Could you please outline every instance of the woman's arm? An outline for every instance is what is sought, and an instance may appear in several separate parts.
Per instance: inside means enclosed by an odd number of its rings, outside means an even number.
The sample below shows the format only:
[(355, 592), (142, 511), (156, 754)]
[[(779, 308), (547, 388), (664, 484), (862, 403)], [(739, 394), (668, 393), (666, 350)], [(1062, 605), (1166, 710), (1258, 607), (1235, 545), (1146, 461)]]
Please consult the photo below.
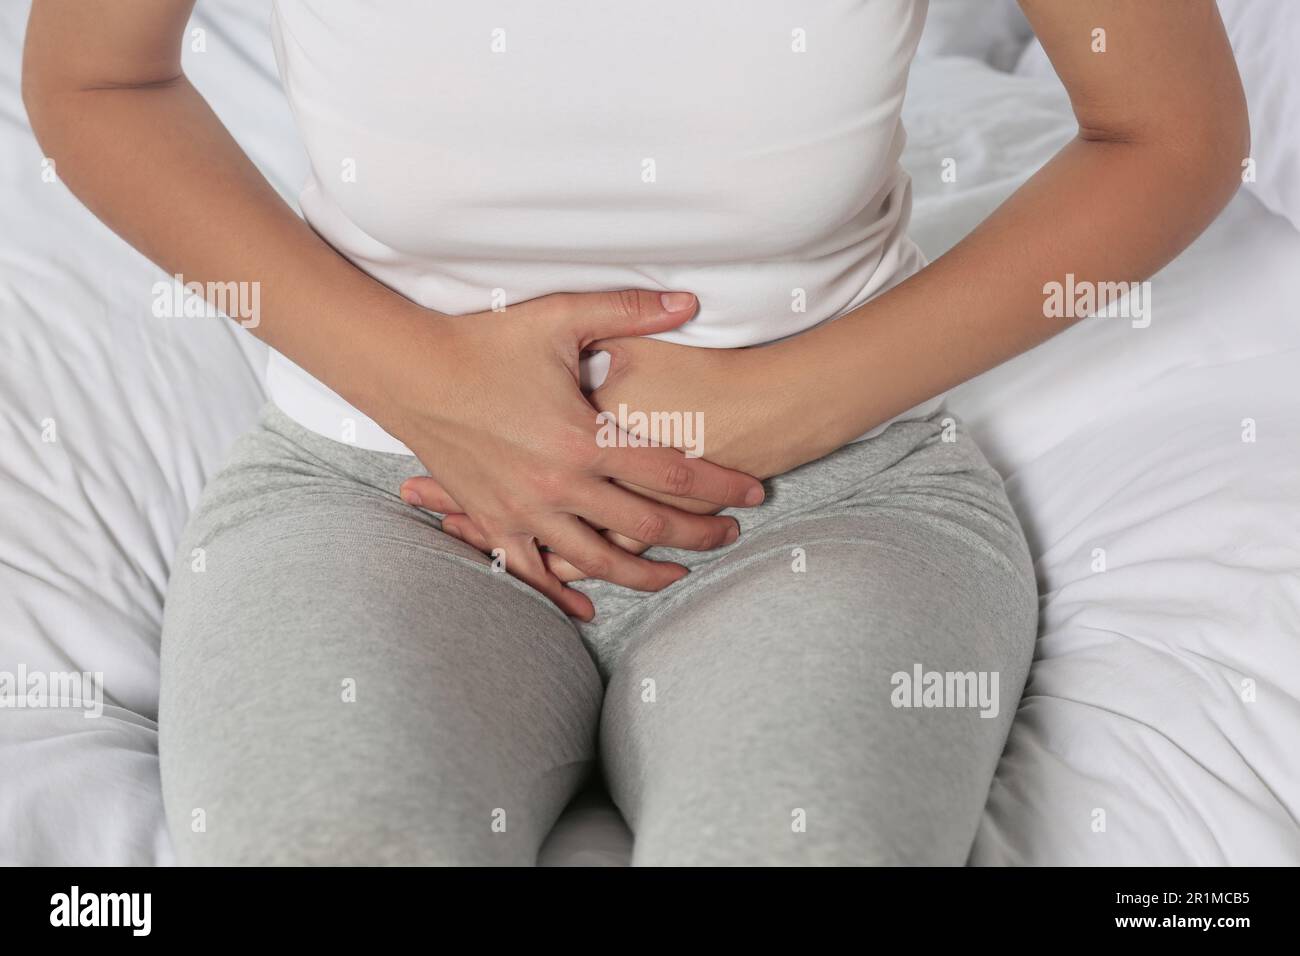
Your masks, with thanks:
[[(815, 459), (921, 402), (997, 365), (1065, 329), (1072, 320), (1045, 317), (1045, 284), (1064, 281), (1125, 282), (1144, 280), (1183, 250), (1216, 216), (1236, 191), (1249, 146), (1248, 115), (1236, 66), (1214, 0), (1094, 0), (1088, 3), (1020, 0), (1068, 90), (1079, 124), (1079, 134), (969, 236), (921, 272), (847, 316), (770, 347), (731, 351), (686, 349), (653, 341), (608, 342), (613, 354), (611, 375), (594, 397), (597, 407), (701, 411), (705, 418), (705, 457), (765, 478)], [(1105, 52), (1093, 52), (1095, 29), (1105, 30)]]
[[(377, 334), (357, 342), (355, 319), (363, 313), (377, 325), (416, 319), (415, 308), (338, 256), (274, 192), (180, 70), (181, 43), (195, 0), (135, 0), (126, 4), (91, 0), (35, 0), (28, 27), (23, 64), (23, 96), (33, 130), (64, 183), (102, 220), (139, 251), (171, 273), (182, 273), (188, 281), (260, 281), (265, 321), (250, 331), (319, 377), (359, 408), (381, 403), (384, 378), (372, 367), (395, 337)], [(352, 349), (336, 347), (352, 339)]]
[(540, 538), (592, 575), (648, 590), (659, 589), (685, 573), (679, 565), (643, 561), (613, 547), (579, 519), (703, 550), (721, 545), (736, 529), (732, 519), (702, 518), (614, 487), (611, 476), (665, 491), (675, 487), (695, 499), (742, 505), (762, 496), (757, 481), (667, 449), (600, 448), (594, 414), (577, 387), (577, 361), (580, 348), (605, 335), (639, 335), (674, 328), (695, 310), (671, 311), (658, 294), (636, 292), (547, 297), (484, 316), (449, 317), (420, 308), (362, 273), (321, 240), (273, 191), (180, 70), (181, 42), (195, 0), (34, 0), (24, 56), (23, 94), (33, 129), (64, 182), (102, 220), (156, 263), (191, 282), (260, 282), (261, 321), (253, 331), (405, 442), (482, 525), (493, 548), (504, 550), (508, 569), (578, 616), (591, 617), (591, 602), (546, 571), (535, 541)]
[[(772, 346), (732, 350), (687, 348), (653, 340), (625, 338), (595, 344), (612, 355), (609, 376), (591, 398), (598, 409), (698, 413), (703, 419), (703, 456), (764, 479), (821, 457), (895, 416), (1035, 346), (1083, 316), (1047, 318), (1044, 287), (1049, 283), (1125, 283), (1144, 280), (1180, 253), (1213, 220), (1236, 191), (1249, 146), (1248, 116), (1237, 68), (1214, 0), (1091, 0), (1019, 0), (1070, 94), (1080, 133), (963, 241), (915, 276), (844, 317)], [(450, 514), (444, 528), (481, 548), (487, 542), (470, 517)], [(583, 577), (581, 570), (552, 557), (550, 565), (565, 582)], [(645, 550), (645, 543), (614, 534), (611, 539), (636, 554)], [(638, 488), (659, 500), (702, 511), (704, 506)], [(1104, 30), (1105, 52), (1098, 52), (1096, 30)], [(454, 499), (444, 496), (445, 510), (460, 511)]]

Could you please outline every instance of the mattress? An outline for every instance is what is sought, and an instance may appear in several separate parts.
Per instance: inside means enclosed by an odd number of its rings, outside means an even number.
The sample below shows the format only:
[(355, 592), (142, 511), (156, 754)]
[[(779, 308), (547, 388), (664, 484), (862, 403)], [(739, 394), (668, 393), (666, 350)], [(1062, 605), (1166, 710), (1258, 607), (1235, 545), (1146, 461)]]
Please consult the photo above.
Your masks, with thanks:
[[(1151, 324), (1099, 316), (956, 390), (950, 398), (1004, 476), (1030, 540), (1042, 595), (1042, 626), (1033, 666), (972, 852), (972, 864), (1300, 863), (1300, 335), (1300, 233), (1242, 193), (1197, 243), (1153, 280)], [(155, 318), (150, 307), (162, 274), (95, 221), (58, 182), (47, 182), (16, 91), (26, 2), (0, 11), (0, 390), (0, 670), (101, 672), (105, 712), (93, 720), (76, 708), (0, 709), (0, 861), (7, 864), (164, 865), (174, 861), (164, 825), (157, 764), (158, 653), (163, 594), (176, 541), (204, 483), (263, 402), (264, 349), (232, 322)], [(913, 235), (932, 258), (962, 237), (1074, 133), (1067, 100), (1055, 80), (1007, 75), (972, 57), (936, 56), (916, 62), (905, 111), (910, 143), (903, 161), (914, 177)], [(205, 50), (187, 52), (186, 70), (278, 190), (292, 198), (307, 171), (272, 65), (264, 4), (215, 0), (199, 5)], [(541, 856), (548, 865), (618, 865), (628, 862), (631, 837), (601, 790), (592, 788), (566, 813)], [(956, 160), (956, 182), (940, 176), (948, 159)]]

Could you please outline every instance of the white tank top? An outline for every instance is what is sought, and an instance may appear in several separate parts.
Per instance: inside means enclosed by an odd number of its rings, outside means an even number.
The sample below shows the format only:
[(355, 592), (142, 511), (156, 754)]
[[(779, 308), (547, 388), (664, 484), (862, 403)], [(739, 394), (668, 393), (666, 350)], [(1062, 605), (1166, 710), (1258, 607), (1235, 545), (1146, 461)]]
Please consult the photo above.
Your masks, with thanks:
[[(700, 300), (699, 314), (682, 328), (656, 337), (689, 346), (729, 348), (772, 342), (841, 316), (915, 272), (925, 261), (907, 235), (911, 184), (898, 163), (905, 139), (900, 118), (908, 71), (925, 18), (926, 0), (659, 0), (655, 2), (504, 0), (474, 3), (427, 0), (276, 0), (273, 33), (279, 70), (313, 169), (300, 205), (312, 227), (359, 268), (423, 307), (449, 314), (477, 313), (551, 293), (633, 289), (692, 291)], [(288, 415), (315, 432), (373, 450), (409, 453), (404, 445), (288, 359), (272, 352), (268, 376), (271, 397)], [(926, 414), (937, 399), (900, 417)]]

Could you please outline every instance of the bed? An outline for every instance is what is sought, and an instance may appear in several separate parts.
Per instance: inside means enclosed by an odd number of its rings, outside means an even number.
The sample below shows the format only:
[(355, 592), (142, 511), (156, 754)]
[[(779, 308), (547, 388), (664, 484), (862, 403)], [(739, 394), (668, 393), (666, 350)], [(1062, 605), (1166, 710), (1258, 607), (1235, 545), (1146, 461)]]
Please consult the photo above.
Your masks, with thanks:
[[(955, 390), (948, 404), (968, 422), (1005, 479), (1030, 541), (1041, 593), (1041, 630), (1033, 665), (970, 857), (975, 865), (1296, 864), (1300, 855), (1300, 230), (1245, 189), (1192, 248), (1152, 280), (1153, 320), (1145, 328), (1121, 317), (1089, 319), (1035, 350)], [(174, 862), (163, 816), (157, 761), (158, 652), (163, 597), (173, 548), (204, 483), (263, 402), (264, 349), (235, 324), (212, 319), (158, 319), (150, 309), (161, 274), (91, 217), (50, 173), (29, 130), (18, 93), (19, 54), (28, 3), (8, 1), (0, 10), (0, 660), (0, 670), (102, 672), (105, 710), (93, 720), (76, 708), (0, 709), (0, 863), (163, 866)], [(911, 75), (906, 114), (915, 198), (913, 234), (931, 258), (955, 243), (1074, 133), (1068, 101), (1051, 72), (1009, 72), (1029, 35), (1012, 20), (975, 50), (929, 43)], [(201, 0), (186, 58), (187, 71), (279, 191), (292, 200), (307, 170), (271, 61), (266, 5), (252, 0)], [(595, 787), (578, 797), (541, 853), (545, 865), (623, 865), (631, 838), (604, 793)], [(956, 161), (955, 183), (940, 175)]]

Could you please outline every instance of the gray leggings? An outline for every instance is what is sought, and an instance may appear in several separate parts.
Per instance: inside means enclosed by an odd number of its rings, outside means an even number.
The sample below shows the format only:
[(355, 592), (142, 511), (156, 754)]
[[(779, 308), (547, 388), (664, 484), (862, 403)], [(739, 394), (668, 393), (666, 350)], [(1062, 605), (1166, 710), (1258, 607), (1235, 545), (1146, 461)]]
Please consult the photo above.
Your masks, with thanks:
[(769, 481), (764, 505), (734, 512), (743, 530), (736, 544), (704, 555), (661, 548), (647, 554), (685, 563), (693, 573), (657, 595), (639, 594), (605, 582), (581, 583), (598, 608), (596, 623), (579, 626), (472, 548), (442, 533), (436, 516), (410, 508), (396, 496), (400, 481), (421, 469), (410, 457), (365, 451), (310, 433), (270, 406), (207, 489), (187, 530), (170, 582), (162, 647), (161, 770), (170, 828), (181, 862), (241, 864), (532, 864), (562, 810), (597, 767), (635, 836), (635, 864), (964, 864), (1027, 673), (1036, 633), (1037, 598), (1031, 558), (999, 477), (951, 414), (892, 425), (880, 435)]

